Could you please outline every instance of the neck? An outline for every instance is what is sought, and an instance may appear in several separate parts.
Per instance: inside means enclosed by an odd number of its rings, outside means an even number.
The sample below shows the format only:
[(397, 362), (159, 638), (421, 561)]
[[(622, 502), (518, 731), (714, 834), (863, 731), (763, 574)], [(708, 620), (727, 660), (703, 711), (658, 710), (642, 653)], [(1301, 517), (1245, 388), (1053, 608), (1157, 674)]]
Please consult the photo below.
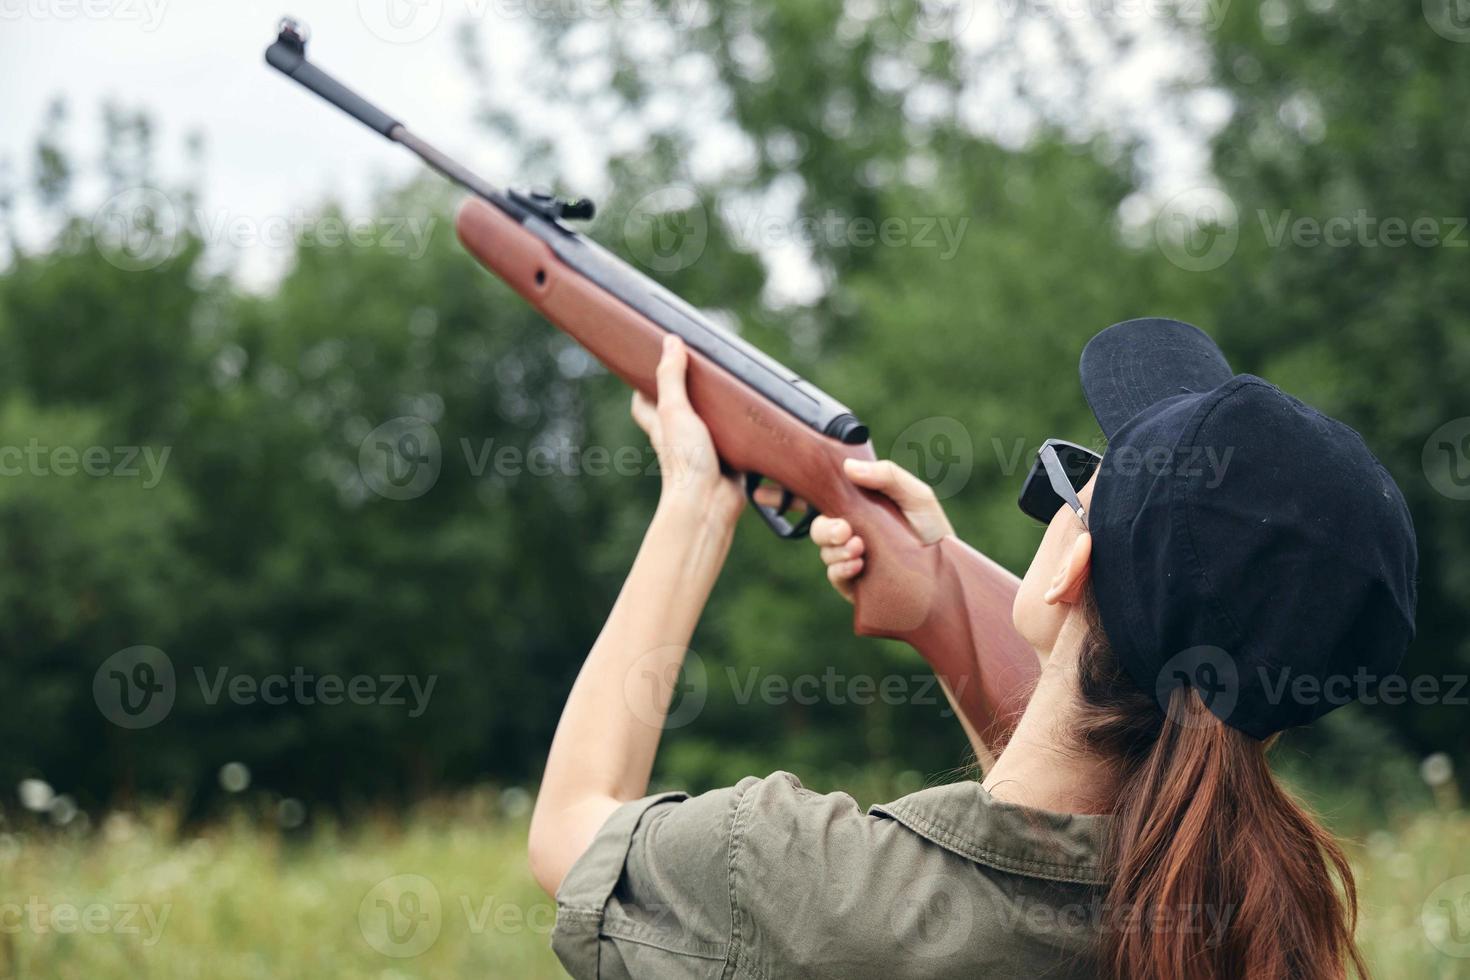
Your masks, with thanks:
[(1069, 617), (1051, 651), (1039, 651), (1044, 665), (1035, 690), (1004, 751), (986, 774), (983, 785), (997, 799), (1043, 810), (1064, 813), (1102, 813), (1111, 811), (1116, 793), (1116, 779), (1102, 760), (1082, 750), (1070, 736), (1078, 710), (1077, 667), (1085, 630)]

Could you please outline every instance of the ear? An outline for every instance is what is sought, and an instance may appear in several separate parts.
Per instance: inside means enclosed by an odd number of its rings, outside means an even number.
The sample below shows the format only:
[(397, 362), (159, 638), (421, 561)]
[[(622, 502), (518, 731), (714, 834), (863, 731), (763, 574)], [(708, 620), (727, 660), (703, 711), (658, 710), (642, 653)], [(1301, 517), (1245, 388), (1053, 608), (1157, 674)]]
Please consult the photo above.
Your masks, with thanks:
[(1091, 534), (1083, 530), (1073, 541), (1065, 557), (1059, 564), (1043, 598), (1046, 603), (1053, 605), (1060, 603), (1073, 604), (1080, 602), (1085, 588), (1090, 579)]

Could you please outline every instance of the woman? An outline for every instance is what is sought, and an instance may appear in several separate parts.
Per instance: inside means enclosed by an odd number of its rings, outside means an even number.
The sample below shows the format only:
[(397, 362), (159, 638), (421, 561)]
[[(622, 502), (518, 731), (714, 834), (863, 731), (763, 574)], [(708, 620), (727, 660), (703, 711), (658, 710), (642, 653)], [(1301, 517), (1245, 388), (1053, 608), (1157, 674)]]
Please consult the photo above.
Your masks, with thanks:
[[(1274, 733), (1324, 714), (1396, 667), (1413, 631), (1415, 543), (1400, 491), (1354, 432), (1250, 375), (1235, 375), (1208, 336), (1174, 320), (1136, 320), (1102, 331), (1082, 353), (1082, 386), (1109, 445), (1106, 458), (1057, 440), (1044, 445), (1022, 491), (1022, 508), (1048, 525), (1014, 601), (1014, 627), (1035, 647), (1044, 667), (1022, 719), (985, 779), (927, 789), (863, 814), (845, 794), (814, 795), (784, 772), (691, 798), (677, 792), (644, 797), (670, 691), (688, 640), (724, 559), (743, 500), (734, 479), (720, 474), (707, 432), (684, 395), (685, 349), (670, 339), (658, 370), (658, 406), (636, 397), (632, 411), (665, 462), (662, 499), (624, 588), (570, 695), (551, 749), (531, 829), (530, 856), (536, 880), (559, 900), (554, 949), (575, 977), (918, 977), (1334, 978), (1367, 973), (1352, 940), (1357, 905), (1349, 866), (1332, 838), (1273, 781), (1264, 753)], [(926, 542), (952, 532), (928, 488), (890, 463), (848, 464), (852, 481), (893, 497)], [(837, 514), (812, 525), (830, 579), (845, 596), (862, 572), (865, 544)]]

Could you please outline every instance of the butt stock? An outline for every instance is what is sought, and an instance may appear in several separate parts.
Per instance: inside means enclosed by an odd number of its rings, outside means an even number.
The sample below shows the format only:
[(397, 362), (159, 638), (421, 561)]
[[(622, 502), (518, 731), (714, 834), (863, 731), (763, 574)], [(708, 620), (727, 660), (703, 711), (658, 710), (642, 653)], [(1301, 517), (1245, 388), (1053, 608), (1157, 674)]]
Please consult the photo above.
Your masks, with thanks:
[[(950, 691), (972, 729), (993, 753), (999, 750), (1020, 716), (1039, 672), (1038, 656), (1011, 626), (1011, 606), (1019, 582), (1014, 575), (954, 537), (923, 546), (891, 500), (851, 484), (842, 471), (843, 458), (874, 459), (872, 444), (850, 445), (812, 429), (753, 390), (700, 351), (692, 349), (687, 386), (691, 403), (709, 428), (722, 460), (735, 471), (762, 473), (826, 513), (846, 517), (867, 543), (866, 569), (856, 584), (855, 631), (861, 635), (895, 638), (909, 643), (926, 659)], [(461, 241), (470, 253), (628, 384), (652, 396), (665, 330), (594, 282), (566, 267), (547, 243), (514, 218), (482, 200), (471, 198), (462, 205), (455, 224)]]

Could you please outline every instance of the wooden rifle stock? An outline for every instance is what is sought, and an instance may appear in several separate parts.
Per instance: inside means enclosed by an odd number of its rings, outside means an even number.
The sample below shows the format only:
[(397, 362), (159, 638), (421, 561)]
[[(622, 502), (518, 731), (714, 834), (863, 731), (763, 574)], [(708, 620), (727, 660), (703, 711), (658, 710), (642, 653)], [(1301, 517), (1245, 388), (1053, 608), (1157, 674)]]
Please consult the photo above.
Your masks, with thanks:
[[(866, 543), (865, 570), (855, 584), (855, 632), (906, 641), (924, 657), (949, 690), (969, 726), (991, 752), (998, 752), (1020, 717), (1039, 673), (1038, 655), (1012, 627), (1011, 608), (1018, 585), (1016, 576), (951, 535), (926, 547), (895, 505), (884, 496), (855, 486), (843, 473), (843, 458), (875, 459), (871, 443), (851, 446), (813, 429), (754, 391), (701, 352), (691, 349), (688, 382), (690, 402), (708, 427), (722, 461), (737, 472), (760, 472), (826, 514), (844, 516)], [(614, 295), (563, 264), (547, 243), (505, 212), (478, 198), (464, 202), (455, 221), (460, 239), (471, 254), (631, 386), (654, 398), (656, 394), (655, 372), (666, 331)]]

